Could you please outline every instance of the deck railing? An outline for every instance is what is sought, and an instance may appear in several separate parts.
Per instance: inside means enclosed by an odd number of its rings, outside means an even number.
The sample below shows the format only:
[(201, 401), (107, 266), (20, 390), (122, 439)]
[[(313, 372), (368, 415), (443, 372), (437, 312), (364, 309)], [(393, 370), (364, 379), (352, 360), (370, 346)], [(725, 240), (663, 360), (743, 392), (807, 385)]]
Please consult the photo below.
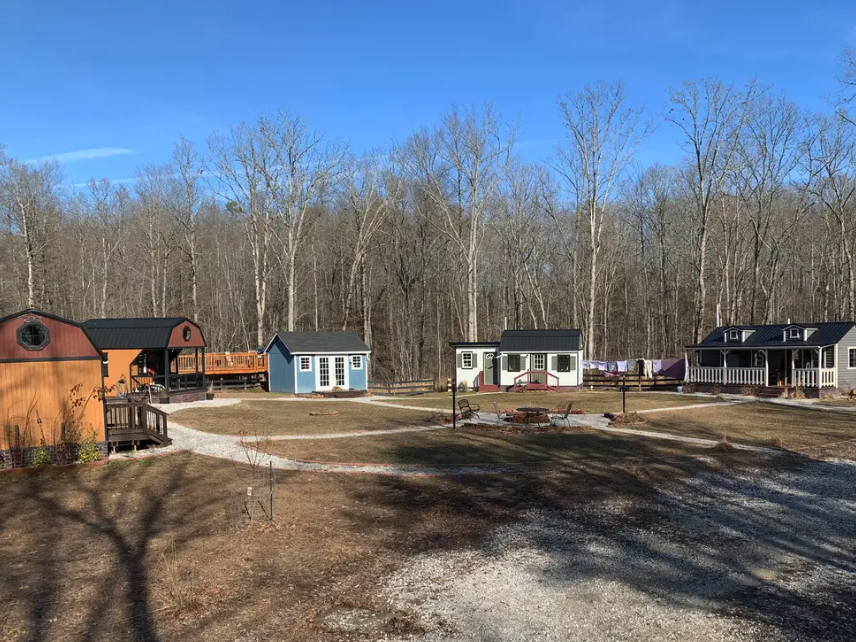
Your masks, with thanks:
[(726, 385), (766, 385), (766, 368), (733, 368), (694, 366), (689, 366), (687, 370), (686, 382), (691, 383), (702, 383)]
[[(204, 362), (206, 374), (224, 374), (259, 373), (266, 372), (267, 366), (267, 355), (254, 352), (244, 352), (240, 353), (205, 353)], [(179, 373), (190, 373), (195, 372), (197, 363), (195, 354), (179, 354), (178, 359)], [(200, 357), (199, 370), (202, 371), (202, 361)]]
[(171, 391), (177, 391), (196, 390), (203, 389), (203, 374), (192, 372), (184, 374), (154, 375), (131, 375), (131, 392), (162, 392), (168, 389)]
[[(531, 370), (522, 373), (514, 377), (513, 383), (515, 387), (522, 386), (529, 384), (539, 384), (556, 387), (559, 387), (559, 379), (557, 375), (545, 370)], [(551, 378), (553, 381), (551, 384)]]

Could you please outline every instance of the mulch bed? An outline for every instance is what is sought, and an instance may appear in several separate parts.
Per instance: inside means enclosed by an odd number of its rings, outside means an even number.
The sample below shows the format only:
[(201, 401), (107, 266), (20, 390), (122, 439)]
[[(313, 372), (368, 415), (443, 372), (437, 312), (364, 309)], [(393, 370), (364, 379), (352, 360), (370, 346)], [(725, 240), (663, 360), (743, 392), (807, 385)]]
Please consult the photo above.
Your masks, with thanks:
[(610, 420), (609, 425), (610, 426), (622, 427), (644, 425), (646, 421), (640, 414), (633, 412), (624, 414), (622, 413), (607, 413), (603, 416)]
[(592, 429), (588, 426), (562, 426), (530, 424), (467, 424), (464, 429), (471, 432), (494, 433), (506, 435), (511, 434), (534, 434), (557, 433), (574, 432), (580, 430)]

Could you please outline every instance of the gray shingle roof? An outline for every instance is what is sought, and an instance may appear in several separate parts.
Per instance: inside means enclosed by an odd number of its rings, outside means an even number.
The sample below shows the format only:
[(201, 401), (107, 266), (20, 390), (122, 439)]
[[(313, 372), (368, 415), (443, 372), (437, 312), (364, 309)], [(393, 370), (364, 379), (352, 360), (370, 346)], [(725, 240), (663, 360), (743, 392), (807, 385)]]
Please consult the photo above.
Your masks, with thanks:
[[(720, 348), (733, 348), (741, 346), (750, 347), (821, 347), (839, 343), (844, 337), (856, 324), (852, 322), (829, 322), (827, 323), (798, 323), (767, 325), (740, 325), (724, 326), (716, 328), (698, 344), (687, 346), (689, 348), (703, 347)], [(784, 329), (791, 326), (817, 329), (808, 336), (807, 341), (791, 340), (783, 340)], [(734, 341), (728, 342), (724, 341), (724, 335), (725, 331), (732, 328), (743, 330), (755, 330), (743, 343)]]
[(313, 354), (324, 353), (367, 353), (371, 350), (355, 332), (294, 332), (278, 331), (274, 338), (278, 337), (292, 354), (309, 353)]
[(506, 330), (502, 332), (500, 344), (500, 352), (550, 352), (577, 351), (582, 349), (582, 334), (580, 330), (574, 329), (557, 329), (555, 330)]
[(176, 326), (188, 320), (182, 317), (170, 318), (124, 318), (90, 319), (82, 324), (87, 333), (98, 347), (103, 350), (118, 349), (152, 349), (168, 347), (171, 333)]

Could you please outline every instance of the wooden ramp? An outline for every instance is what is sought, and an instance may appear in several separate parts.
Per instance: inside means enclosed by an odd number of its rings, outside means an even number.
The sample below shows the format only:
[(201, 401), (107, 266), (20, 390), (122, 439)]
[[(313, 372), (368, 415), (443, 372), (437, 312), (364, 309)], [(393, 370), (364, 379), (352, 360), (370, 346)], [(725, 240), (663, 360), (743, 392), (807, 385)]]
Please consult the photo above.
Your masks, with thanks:
[(105, 403), (107, 442), (115, 448), (119, 445), (153, 443), (160, 446), (170, 445), (172, 441), (168, 435), (168, 425), (166, 413), (142, 401), (134, 399), (107, 399)]

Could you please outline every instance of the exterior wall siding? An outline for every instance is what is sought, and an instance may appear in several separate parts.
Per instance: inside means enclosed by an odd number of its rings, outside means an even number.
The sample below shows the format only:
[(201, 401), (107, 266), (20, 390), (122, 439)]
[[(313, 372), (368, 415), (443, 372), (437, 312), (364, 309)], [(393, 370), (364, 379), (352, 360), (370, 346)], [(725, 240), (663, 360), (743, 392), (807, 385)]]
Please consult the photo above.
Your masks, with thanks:
[[(459, 384), (463, 383), (470, 389), (477, 387), (480, 373), (484, 370), (485, 353), (496, 353), (498, 349), (491, 347), (458, 347), (456, 350), (456, 380)], [(474, 355), (472, 368), (462, 368), (462, 352), (470, 352)]]
[[(546, 363), (547, 371), (558, 378), (558, 383), (550, 376), (548, 383), (564, 388), (574, 388), (582, 385), (583, 372), (582, 367), (582, 351), (557, 353), (547, 353)], [(514, 385), (514, 378), (532, 369), (532, 354), (521, 354), (521, 371), (508, 371), (508, 354), (501, 354), (498, 363), (500, 367), (500, 386), (506, 387)], [(576, 368), (568, 372), (558, 372), (555, 368), (555, 363), (559, 354), (568, 354), (576, 356), (576, 363), (571, 364)]]
[[(18, 316), (7, 320), (0, 325), (0, 360), (40, 360), (77, 357), (96, 357), (100, 359), (100, 355), (83, 329), (78, 326), (65, 322), (31, 313)], [(43, 349), (35, 351), (27, 350), (18, 343), (17, 332), (20, 327), (26, 324), (29, 319), (37, 321), (43, 325), (49, 332), (49, 342)]]
[(291, 393), (295, 392), (294, 359), (278, 338), (272, 344), (268, 354), (269, 379), (269, 390), (272, 392)]
[[(123, 377), (130, 388), (130, 376), (131, 364), (142, 351), (137, 349), (132, 350), (105, 350), (108, 360), (108, 372), (104, 380), (104, 384), (108, 389), (117, 385), (119, 379)], [(107, 394), (115, 394), (115, 391)]]
[(296, 369), (296, 379), (297, 383), (295, 391), (300, 394), (308, 394), (314, 392), (316, 388), (316, 383), (315, 379), (317, 367), (316, 358), (310, 356), (310, 370), (301, 372), (299, 368), (299, 355), (294, 365)]
[(352, 366), (352, 355), (348, 355), (348, 366), (349, 370), (348, 374), (349, 378), (349, 388), (356, 390), (367, 390), (367, 369), (368, 365), (366, 355), (362, 355), (362, 369), (354, 369)]
[(836, 354), (837, 362), (838, 388), (844, 390), (848, 390), (856, 389), (856, 369), (849, 369), (849, 348), (856, 348), (856, 327), (849, 331), (838, 345)]
[[(100, 358), (86, 360), (66, 361), (33, 361), (0, 364), (0, 449), (7, 449), (16, 442), (19, 447), (37, 447), (43, 432), (47, 444), (51, 445), (60, 441), (62, 424), (70, 414), (78, 421), (84, 436), (94, 430), (98, 441), (105, 441), (104, 408), (98, 396), (98, 390), (102, 383)], [(77, 399), (81, 400), (76, 407), (72, 407)]]

